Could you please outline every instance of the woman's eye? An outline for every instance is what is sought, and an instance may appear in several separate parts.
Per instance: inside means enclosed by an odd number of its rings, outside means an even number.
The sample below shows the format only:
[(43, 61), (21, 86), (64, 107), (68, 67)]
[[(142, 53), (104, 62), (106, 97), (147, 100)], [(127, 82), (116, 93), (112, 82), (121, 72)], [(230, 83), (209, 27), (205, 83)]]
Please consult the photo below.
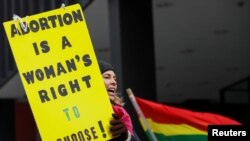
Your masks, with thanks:
[(106, 79), (110, 78), (108, 76), (104, 76), (105, 80)]

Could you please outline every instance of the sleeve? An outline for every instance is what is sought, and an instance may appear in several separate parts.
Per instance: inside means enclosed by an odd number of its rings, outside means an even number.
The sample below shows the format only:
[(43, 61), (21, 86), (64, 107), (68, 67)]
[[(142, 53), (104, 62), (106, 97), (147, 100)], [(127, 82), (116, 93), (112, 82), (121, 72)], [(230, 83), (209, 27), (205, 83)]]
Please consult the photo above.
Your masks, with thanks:
[(132, 135), (133, 137), (133, 128), (130, 116), (129, 115), (124, 108), (120, 106), (114, 105), (113, 108), (114, 112), (120, 116), (122, 121), (126, 126), (128, 130), (128, 132), (130, 133), (130, 137)]

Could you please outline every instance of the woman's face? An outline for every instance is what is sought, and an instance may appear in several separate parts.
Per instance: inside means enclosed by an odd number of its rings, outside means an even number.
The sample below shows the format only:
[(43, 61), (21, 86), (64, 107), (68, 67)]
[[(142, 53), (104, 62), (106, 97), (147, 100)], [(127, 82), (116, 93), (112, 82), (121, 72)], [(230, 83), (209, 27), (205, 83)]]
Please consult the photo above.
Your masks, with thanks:
[(115, 75), (114, 71), (110, 70), (105, 72), (102, 74), (102, 76), (104, 80), (105, 86), (109, 95), (110, 100), (113, 101), (114, 101), (116, 94), (117, 89), (116, 74)]

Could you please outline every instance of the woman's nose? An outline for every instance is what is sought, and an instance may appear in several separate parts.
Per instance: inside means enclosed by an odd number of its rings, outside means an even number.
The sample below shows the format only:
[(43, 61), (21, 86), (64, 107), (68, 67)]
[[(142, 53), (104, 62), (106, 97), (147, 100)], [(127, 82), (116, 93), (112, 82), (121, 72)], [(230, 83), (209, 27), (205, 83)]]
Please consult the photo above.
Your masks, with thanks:
[(111, 78), (112, 84), (116, 84), (117, 83), (115, 79), (112, 78), (112, 80)]

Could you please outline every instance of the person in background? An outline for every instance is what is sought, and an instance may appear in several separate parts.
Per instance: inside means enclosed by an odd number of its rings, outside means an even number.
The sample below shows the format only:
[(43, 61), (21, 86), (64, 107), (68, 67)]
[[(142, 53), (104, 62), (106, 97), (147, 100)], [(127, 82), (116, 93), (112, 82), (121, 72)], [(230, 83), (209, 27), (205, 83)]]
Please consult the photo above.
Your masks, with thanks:
[(113, 116), (113, 118), (110, 122), (111, 126), (110, 130), (111, 130), (113, 136), (115, 136), (117, 137), (110, 140), (111, 141), (132, 141), (134, 137), (133, 132), (133, 128), (130, 116), (124, 108), (123, 106), (124, 104), (121, 98), (118, 96), (117, 91), (117, 78), (115, 70), (110, 64), (104, 61), (99, 61), (99, 66), (102, 76), (104, 80), (105, 86), (107, 90), (112, 106), (113, 109), (115, 113), (111, 116)]

